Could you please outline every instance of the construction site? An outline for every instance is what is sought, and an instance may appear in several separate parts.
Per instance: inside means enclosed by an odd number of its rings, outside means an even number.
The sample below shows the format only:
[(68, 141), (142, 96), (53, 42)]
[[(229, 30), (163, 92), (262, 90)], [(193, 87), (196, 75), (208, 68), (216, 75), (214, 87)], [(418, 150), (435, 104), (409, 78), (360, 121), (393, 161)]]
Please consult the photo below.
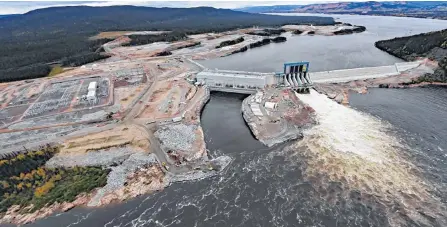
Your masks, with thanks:
[[(239, 72), (206, 68), (193, 60), (226, 56), (247, 48), (266, 37), (255, 34), (264, 29), (253, 28), (227, 32), (192, 35), (186, 40), (171, 43), (159, 42), (137, 46), (121, 46), (129, 41), (128, 32), (108, 33), (100, 36), (113, 36), (115, 40), (103, 45), (110, 58), (67, 70), (56, 76), (31, 80), (0, 84), (0, 155), (27, 151), (46, 144), (61, 145), (61, 151), (46, 163), (49, 167), (102, 166), (112, 169), (106, 186), (97, 191), (88, 205), (97, 206), (129, 198), (165, 187), (173, 182), (199, 179), (219, 174), (231, 161), (231, 157), (223, 156), (210, 160), (207, 153), (203, 130), (200, 124), (201, 111), (210, 97), (210, 91), (232, 92), (249, 94), (242, 106), (243, 116), (256, 138), (266, 145), (270, 146), (300, 137), (303, 130), (315, 123), (313, 110), (298, 99), (294, 92), (309, 92), (314, 83), (308, 70), (308, 62), (285, 63), (282, 73)], [(341, 25), (318, 28), (313, 26), (285, 27), (288, 32), (298, 29), (309, 31), (316, 29), (324, 35), (339, 30)], [(137, 180), (144, 178), (150, 183), (137, 189), (131, 187), (139, 184)], [(349, 75), (357, 75), (354, 71), (345, 77), (337, 71), (338, 78), (349, 80)], [(383, 72), (378, 69), (370, 70), (360, 69), (364, 72)], [(171, 53), (166, 56), (159, 56), (161, 52)], [(319, 72), (321, 78), (327, 72)], [(377, 77), (377, 73), (369, 75)]]
[(302, 133), (303, 131), (316, 123), (313, 109), (303, 103), (299, 100), (291, 89), (279, 89), (273, 88), (258, 92), (244, 99), (242, 106), (242, 110), (243, 116), (255, 137), (261, 142), (269, 147), (280, 143), (302, 137)]

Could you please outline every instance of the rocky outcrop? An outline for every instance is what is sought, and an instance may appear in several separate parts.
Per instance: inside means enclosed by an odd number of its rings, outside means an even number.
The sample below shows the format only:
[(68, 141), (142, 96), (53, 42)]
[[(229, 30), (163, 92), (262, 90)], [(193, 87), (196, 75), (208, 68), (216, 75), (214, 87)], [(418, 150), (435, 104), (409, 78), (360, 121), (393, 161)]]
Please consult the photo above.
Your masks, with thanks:
[(265, 29), (263, 30), (253, 31), (246, 34), (262, 36), (275, 36), (280, 35), (285, 32), (287, 31), (283, 29)]
[(46, 217), (56, 212), (64, 212), (69, 210), (77, 206), (84, 205), (90, 200), (91, 194), (81, 194), (72, 202), (55, 203), (47, 207), (43, 208), (31, 213), (26, 213), (26, 210), (31, 210), (32, 206), (24, 208), (23, 209), (18, 205), (11, 206), (0, 220), (0, 223), (10, 223), (18, 225), (21, 225), (34, 222), (35, 220)]
[(272, 42), (277, 43), (281, 42), (285, 42), (287, 41), (286, 37), (278, 36), (279, 37), (271, 38), (273, 39), (267, 38), (263, 39), (263, 40), (252, 43), (249, 46), (250, 49), (260, 47), (271, 43)]
[(444, 30), (419, 34), (411, 36), (394, 38), (389, 40), (376, 41), (375, 45), (376, 47), (392, 55), (408, 61), (412, 61), (421, 58), (425, 58), (425, 57), (438, 62), (439, 67), (434, 73), (425, 75), (416, 80), (415, 83), (422, 82), (447, 82), (446, 73), (447, 75), (447, 29)]
[(278, 36), (280, 37), (276, 37), (270, 40), (273, 42), (276, 43), (282, 42), (286, 42), (287, 41), (286, 37)]
[(115, 202), (121, 202), (130, 198), (131, 198), (148, 193), (161, 190), (170, 184), (165, 178), (165, 175), (161, 169), (158, 165), (152, 165), (141, 168), (133, 173), (129, 174), (126, 181), (125, 185), (103, 196), (100, 200), (96, 205), (99, 206), (109, 204)]
[(271, 40), (272, 39), (266, 38), (260, 41), (254, 42), (256, 43), (252, 43), (248, 46), (251, 48), (254, 48), (262, 46), (269, 44), (270, 44)]
[(247, 48), (249, 47), (245, 46), (241, 48), (233, 51), (233, 52), (230, 53), (230, 55), (233, 54), (247, 51), (249, 49)]
[(336, 31), (335, 30), (334, 35), (343, 35), (347, 34), (360, 33), (366, 31), (366, 27), (362, 26), (355, 26), (354, 28), (350, 29), (342, 29), (338, 31)]
[(239, 37), (239, 38), (233, 40), (229, 40), (221, 42), (217, 47), (216, 45), (216, 49), (218, 48), (222, 48), (222, 47), (234, 45), (238, 43), (240, 43), (244, 41), (244, 38), (243, 37)]

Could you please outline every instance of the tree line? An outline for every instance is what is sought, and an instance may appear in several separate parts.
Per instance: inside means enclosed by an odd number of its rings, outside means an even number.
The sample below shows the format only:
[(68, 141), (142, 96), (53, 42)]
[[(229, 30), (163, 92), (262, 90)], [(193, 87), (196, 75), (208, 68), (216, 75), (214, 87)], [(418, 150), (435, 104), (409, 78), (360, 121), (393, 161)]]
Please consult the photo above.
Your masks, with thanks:
[[(7, 154), (0, 161), (0, 213), (6, 211), (11, 205), (20, 205), (23, 212), (32, 212), (55, 202), (73, 201), (79, 193), (90, 192), (93, 188), (104, 186), (107, 181), (107, 176), (110, 170), (99, 167), (50, 168), (44, 166), (46, 161), (52, 157), (58, 152), (59, 147), (46, 146), (36, 150), (23, 153)], [(31, 204), (33, 205), (31, 209), (25, 210)]]
[[(160, 8), (125, 6), (99, 7), (75, 6), (77, 7), (57, 7), (34, 10), (25, 14), (11, 17), (0, 18), (0, 43), (0, 82), (35, 78), (45, 76), (49, 73), (50, 69), (49, 63), (61, 63), (66, 66), (76, 66), (107, 57), (99, 53), (100, 47), (106, 40), (90, 40), (92, 36), (104, 31), (134, 30), (134, 31), (163, 30), (175, 31), (160, 39), (177, 41), (184, 38), (184, 34), (193, 34), (209, 32), (219, 32), (253, 26), (278, 26), (286, 24), (334, 24), (333, 18), (307, 16), (309, 17), (283, 16), (253, 14), (229, 10), (204, 7), (182, 9), (176, 8)], [(132, 37), (131, 45), (146, 44), (160, 37), (136, 37)]]

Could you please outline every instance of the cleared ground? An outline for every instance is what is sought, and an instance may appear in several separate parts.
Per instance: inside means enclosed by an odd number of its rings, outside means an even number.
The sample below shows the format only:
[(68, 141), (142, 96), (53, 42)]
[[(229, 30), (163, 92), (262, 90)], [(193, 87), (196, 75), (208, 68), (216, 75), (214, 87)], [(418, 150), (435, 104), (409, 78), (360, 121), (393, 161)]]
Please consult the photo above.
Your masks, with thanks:
[(174, 80), (168, 80), (158, 81), (155, 86), (152, 95), (149, 100), (142, 100), (144, 103), (144, 108), (138, 116), (140, 118), (150, 119), (153, 120), (171, 118), (175, 116), (179, 115), (184, 108), (186, 103), (195, 95), (196, 88), (185, 80), (181, 78), (178, 78)]
[(89, 136), (70, 139), (64, 142), (60, 152), (62, 154), (68, 154), (85, 153), (90, 151), (94, 151), (118, 146), (122, 146), (129, 145), (135, 148), (145, 151), (149, 151), (149, 141), (147, 138), (147, 133), (139, 128), (131, 125), (122, 125), (111, 130), (107, 130), (99, 133), (90, 134)]

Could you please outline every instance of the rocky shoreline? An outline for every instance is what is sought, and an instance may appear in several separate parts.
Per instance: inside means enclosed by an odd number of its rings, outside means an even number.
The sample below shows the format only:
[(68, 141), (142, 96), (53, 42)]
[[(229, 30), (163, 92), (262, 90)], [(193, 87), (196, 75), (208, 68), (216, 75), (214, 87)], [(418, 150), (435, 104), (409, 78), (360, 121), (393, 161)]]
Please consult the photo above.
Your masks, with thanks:
[(444, 30), (425, 33), (404, 37), (399, 37), (387, 40), (383, 40), (375, 42), (375, 46), (379, 49), (388, 53), (389, 54), (407, 61), (412, 61), (419, 58), (427, 58), (436, 62), (437, 66), (433, 73), (426, 74), (421, 76), (411, 83), (432, 82), (439, 82), (443, 83), (447, 82), (447, 29)]
[[(310, 127), (316, 123), (313, 109), (301, 102), (296, 96), (293, 91), (289, 89), (285, 90), (271, 88), (259, 92), (244, 99), (241, 108), (243, 118), (250, 129), (255, 138), (265, 145), (269, 147), (292, 140), (302, 138), (304, 130)], [(275, 103), (276, 106), (272, 109), (262, 106), (266, 103)]]
[(443, 86), (447, 83), (441, 82), (427, 82), (423, 81), (415, 83), (415, 81), (424, 76), (433, 74), (437, 68), (436, 62), (425, 59), (418, 67), (405, 71), (398, 75), (381, 78), (358, 80), (348, 82), (332, 83), (315, 83), (314, 88), (320, 93), (324, 94), (338, 103), (346, 105), (349, 104), (349, 92), (355, 92), (363, 94), (368, 93), (368, 88), (405, 88), (418, 87), (430, 85), (438, 85)]
[(55, 203), (49, 206), (44, 207), (32, 213), (25, 212), (32, 207), (24, 208), (16, 205), (9, 208), (0, 219), (0, 223), (8, 223), (19, 225), (30, 223), (58, 212), (65, 212), (77, 206), (99, 207), (123, 201), (138, 196), (162, 190), (173, 183), (199, 180), (215, 176), (222, 172), (228, 167), (232, 160), (229, 156), (221, 156), (209, 161), (203, 134), (200, 124), (200, 116), (203, 109), (210, 98), (210, 93), (209, 89), (205, 87), (203, 94), (186, 117), (191, 121), (196, 122), (198, 129), (202, 133), (198, 140), (190, 141), (192, 147), (198, 143), (203, 144), (200, 149), (190, 148), (198, 151), (197, 156), (194, 152), (191, 162), (185, 167), (183, 172), (172, 172), (168, 171), (158, 163), (154, 154), (143, 151), (135, 150), (129, 147), (119, 147), (73, 155), (57, 155), (50, 159), (47, 163), (48, 168), (84, 166), (101, 166), (112, 169), (108, 176), (107, 184), (104, 187), (95, 189), (89, 193), (85, 193), (77, 196), (75, 200), (71, 202)]

